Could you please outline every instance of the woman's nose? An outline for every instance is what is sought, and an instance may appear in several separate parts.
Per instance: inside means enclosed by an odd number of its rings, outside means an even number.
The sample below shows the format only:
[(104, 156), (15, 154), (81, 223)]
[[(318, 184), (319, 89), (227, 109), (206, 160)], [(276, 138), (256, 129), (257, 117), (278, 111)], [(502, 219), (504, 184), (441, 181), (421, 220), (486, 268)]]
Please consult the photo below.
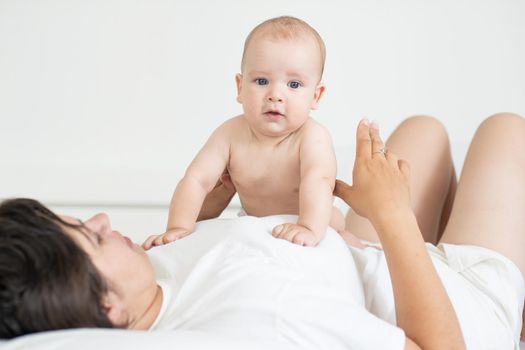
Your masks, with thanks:
[(107, 234), (112, 232), (111, 227), (110, 221), (108, 215), (104, 213), (98, 213), (86, 221), (84, 223), (87, 228), (92, 231), (101, 234)]

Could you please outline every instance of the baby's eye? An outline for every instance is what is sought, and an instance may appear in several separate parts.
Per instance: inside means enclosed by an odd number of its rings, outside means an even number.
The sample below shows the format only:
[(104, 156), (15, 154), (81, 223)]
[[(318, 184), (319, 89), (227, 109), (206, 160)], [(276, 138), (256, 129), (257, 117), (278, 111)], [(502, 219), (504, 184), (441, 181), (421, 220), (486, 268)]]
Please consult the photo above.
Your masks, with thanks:
[(288, 84), (289, 87), (293, 89), (296, 89), (300, 87), (301, 85), (301, 83), (297, 81), (290, 81)]
[(256, 84), (259, 85), (266, 85), (268, 84), (268, 80), (265, 78), (256, 78), (255, 81)]

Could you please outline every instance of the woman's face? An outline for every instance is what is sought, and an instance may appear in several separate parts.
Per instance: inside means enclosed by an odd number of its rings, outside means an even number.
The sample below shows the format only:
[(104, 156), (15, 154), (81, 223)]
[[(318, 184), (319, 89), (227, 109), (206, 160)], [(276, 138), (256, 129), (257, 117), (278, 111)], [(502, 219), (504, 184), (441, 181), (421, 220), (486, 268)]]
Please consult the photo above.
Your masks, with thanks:
[[(117, 231), (112, 230), (108, 216), (104, 214), (97, 214), (83, 223), (86, 229), (78, 228), (64, 227), (64, 231), (88, 254), (91, 260), (108, 284), (109, 293), (108, 308), (116, 307), (113, 314), (108, 311), (108, 315), (113, 323), (119, 325), (132, 325), (134, 320), (134, 314), (140, 310), (146, 303), (151, 302), (150, 298), (157, 288), (153, 266), (142, 248)], [(79, 220), (69, 217), (61, 217), (67, 222), (77, 224)]]

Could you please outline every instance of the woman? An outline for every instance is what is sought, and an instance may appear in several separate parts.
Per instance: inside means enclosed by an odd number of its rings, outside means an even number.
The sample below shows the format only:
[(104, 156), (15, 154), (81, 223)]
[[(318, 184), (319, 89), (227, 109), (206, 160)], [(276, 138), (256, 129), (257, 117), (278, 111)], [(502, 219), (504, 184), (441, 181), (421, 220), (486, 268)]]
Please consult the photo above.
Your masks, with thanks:
[[(238, 329), (254, 332), (253, 337), (273, 336), (278, 330), (281, 341), (309, 347), (352, 348), (378, 348), (380, 343), (391, 348), (417, 349), (438, 348), (517, 348), (524, 297), (523, 279), (525, 256), (519, 253), (525, 242), (525, 222), (522, 214), (525, 208), (525, 158), (519, 151), (525, 147), (525, 120), (512, 114), (500, 114), (483, 121), (472, 142), (455, 196), (455, 180), (445, 131), (434, 119), (424, 117), (407, 119), (393, 134), (384, 148), (376, 125), (363, 122), (358, 126), (355, 164), (352, 187), (338, 181), (335, 193), (346, 201), (357, 214), (368, 219), (371, 226), (351, 212), (347, 221), (349, 231), (369, 242), (382, 242), (379, 248), (350, 248), (352, 258), (337, 255), (341, 265), (355, 265), (363, 285), (368, 312), (338, 291), (359, 291), (328, 277), (333, 293), (328, 302), (316, 298), (322, 288), (310, 275), (321, 276), (315, 271), (296, 277), (306, 259), (297, 264), (282, 259), (282, 255), (312, 257), (320, 247), (312, 249), (295, 247), (265, 235), (238, 237), (214, 248), (195, 264), (194, 270), (207, 270), (207, 278), (200, 280), (189, 275), (185, 282), (207, 288), (224, 287), (218, 299), (206, 303), (211, 294), (183, 303), (187, 289), (171, 289), (155, 281), (153, 268), (144, 252), (111, 228), (106, 216), (100, 214), (82, 224), (69, 217), (59, 218), (34, 202), (14, 201), (3, 203), (0, 209), (0, 275), (2, 319), (0, 331), (4, 338), (42, 330), (90, 326), (119, 326), (134, 329), (162, 328), (173, 324), (173, 329), (194, 323), (222, 327), (231, 323)], [(245, 320), (260, 310), (272, 293), (287, 300), (279, 311), (280, 326), (264, 333), (265, 325), (275, 326), (275, 309), (265, 310), (271, 321), (264, 324), (234, 324), (240, 319)], [(201, 217), (215, 215), (234, 191), (225, 186), (218, 186)], [(438, 247), (426, 246), (424, 241), (438, 239), (447, 216), (447, 199), (454, 199), (449, 221), (439, 242), (449, 244)], [(174, 323), (165, 318), (167, 312), (191, 315), (196, 304), (209, 313), (195, 317), (179, 317)], [(282, 289), (268, 290), (275, 280), (304, 292), (285, 294)], [(325, 333), (320, 343), (314, 344), (309, 338), (310, 332)], [(257, 219), (241, 218), (247, 226), (247, 230), (260, 224)], [(323, 306), (315, 310), (315, 317), (302, 311), (318, 303)], [(248, 257), (257, 264), (236, 264), (236, 259)], [(354, 325), (332, 322), (339, 314)], [(397, 152), (411, 162), (412, 177), (406, 162), (397, 159)], [(327, 236), (327, 242), (338, 249), (338, 241)], [(370, 312), (390, 322), (397, 322), (399, 329), (374, 316)], [(228, 274), (215, 273), (217, 266), (222, 266)], [(47, 268), (36, 275), (34, 265)], [(181, 246), (196, 234), (171, 246)], [(57, 298), (56, 295), (74, 295), (74, 298)], [(395, 302), (395, 318), (389, 316)], [(71, 259), (74, 263), (64, 265), (64, 259)], [(230, 301), (228, 290), (235, 295)], [(32, 293), (21, 293), (29, 287)]]

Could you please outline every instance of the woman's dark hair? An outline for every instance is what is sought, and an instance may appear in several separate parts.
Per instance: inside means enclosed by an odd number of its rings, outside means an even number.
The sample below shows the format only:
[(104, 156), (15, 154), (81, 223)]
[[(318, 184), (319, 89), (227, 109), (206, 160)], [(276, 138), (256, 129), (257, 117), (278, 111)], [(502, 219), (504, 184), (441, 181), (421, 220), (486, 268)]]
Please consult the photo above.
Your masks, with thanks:
[(84, 226), (67, 223), (36, 200), (28, 199), (12, 199), (0, 202), (0, 338), (11, 338), (30, 333), (50, 330), (85, 327), (112, 327), (102, 304), (103, 299), (107, 292), (106, 283), (86, 253), (67, 235), (63, 231), (64, 225), (81, 230)]

